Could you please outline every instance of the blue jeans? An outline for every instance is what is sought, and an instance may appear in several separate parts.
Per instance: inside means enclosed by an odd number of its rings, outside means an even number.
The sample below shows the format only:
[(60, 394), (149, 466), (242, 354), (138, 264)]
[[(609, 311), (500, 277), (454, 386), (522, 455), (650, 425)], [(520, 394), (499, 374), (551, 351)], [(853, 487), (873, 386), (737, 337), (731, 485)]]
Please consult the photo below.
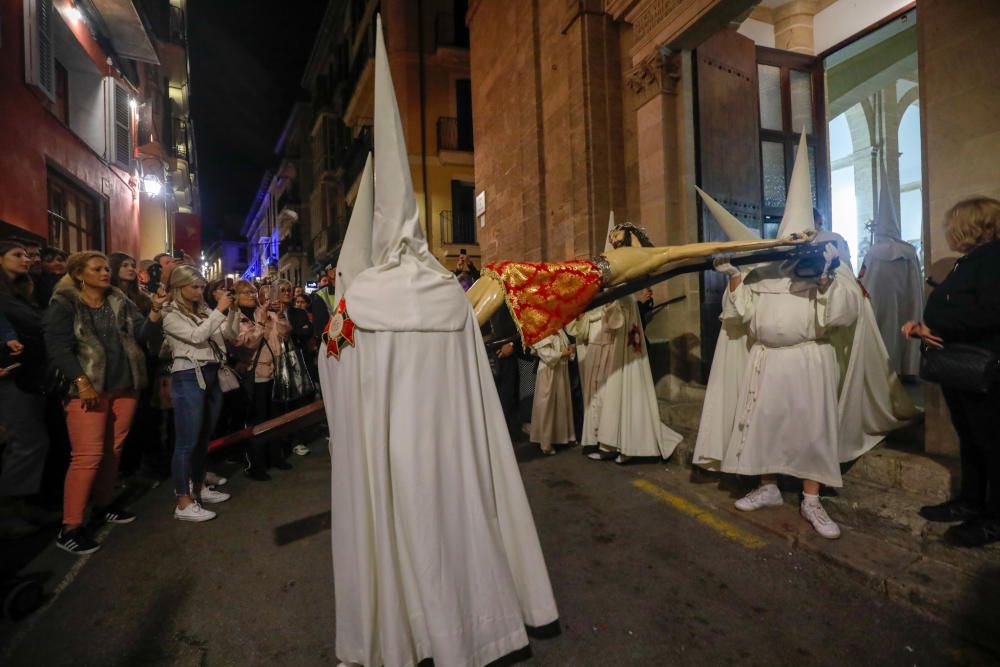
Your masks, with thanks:
[(201, 368), (206, 388), (199, 387), (195, 369), (174, 372), (171, 377), (171, 396), (173, 404), (176, 437), (172, 463), (172, 475), (177, 497), (191, 495), (189, 484), (193, 483), (196, 489), (200, 489), (205, 475), (205, 461), (209, 439), (219, 417), (223, 402), (223, 395), (217, 379), (218, 364), (211, 364)]

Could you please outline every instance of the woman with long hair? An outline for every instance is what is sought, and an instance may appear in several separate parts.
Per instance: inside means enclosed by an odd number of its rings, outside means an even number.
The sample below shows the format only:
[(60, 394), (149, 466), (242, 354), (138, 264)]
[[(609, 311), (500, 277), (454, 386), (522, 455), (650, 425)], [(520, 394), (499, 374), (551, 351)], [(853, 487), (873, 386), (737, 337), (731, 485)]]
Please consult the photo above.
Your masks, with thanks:
[(45, 317), (45, 338), (51, 365), (69, 381), (65, 410), (71, 449), (71, 458), (65, 481), (63, 527), (57, 539), (57, 547), (80, 556), (101, 548), (84, 524), (84, 513), (88, 500), (93, 496), (92, 521), (123, 524), (135, 521), (135, 515), (112, 503), (123, 443), (128, 435), (141, 391), (147, 384), (145, 353), (140, 343), (158, 333), (164, 295), (157, 296), (146, 319), (121, 290), (111, 285), (111, 272), (107, 257), (98, 251), (82, 251), (69, 256), (66, 276), (57, 284)]
[(203, 503), (221, 503), (231, 496), (204, 485), (207, 445), (222, 408), (223, 395), (218, 376), (228, 340), (235, 340), (239, 332), (238, 310), (231, 308), (231, 298), (228, 292), (219, 292), (216, 306), (211, 311), (205, 302), (206, 281), (195, 267), (177, 264), (163, 278), (169, 292), (163, 327), (172, 352), (171, 396), (174, 409), (176, 438), (172, 464), (172, 474), (177, 502), (173, 516), (181, 521), (202, 522), (215, 518), (216, 513), (203, 508)]
[[(957, 203), (946, 215), (944, 229), (949, 248), (961, 255), (948, 275), (929, 295), (921, 322), (908, 322), (901, 328), (904, 336), (921, 339), (927, 355), (943, 349), (946, 355), (952, 345), (973, 346), (1000, 356), (1000, 200), (984, 197), (975, 197)], [(947, 542), (966, 547), (981, 547), (1000, 540), (1000, 415), (997, 410), (1000, 400), (1000, 382), (994, 382), (985, 393), (957, 385), (942, 384), (942, 391), (960, 444), (961, 486), (958, 497), (941, 504), (922, 507), (919, 512), (926, 520), (954, 524), (943, 534)]]
[(148, 314), (152, 306), (152, 301), (139, 284), (137, 263), (134, 257), (124, 252), (113, 252), (109, 257), (109, 262), (111, 273), (111, 285), (120, 289), (144, 314)]
[(0, 473), (0, 537), (17, 537), (34, 532), (37, 528), (26, 521), (25, 499), (39, 493), (49, 441), (44, 418), (45, 399), (41, 380), (45, 375), (45, 353), (42, 331), (42, 312), (35, 302), (32, 279), (28, 276), (31, 262), (23, 245), (13, 241), (0, 241), (0, 314), (4, 315), (13, 329), (22, 350), (10, 358), (10, 365), (21, 364), (18, 368), (0, 374), (0, 423), (7, 432)]

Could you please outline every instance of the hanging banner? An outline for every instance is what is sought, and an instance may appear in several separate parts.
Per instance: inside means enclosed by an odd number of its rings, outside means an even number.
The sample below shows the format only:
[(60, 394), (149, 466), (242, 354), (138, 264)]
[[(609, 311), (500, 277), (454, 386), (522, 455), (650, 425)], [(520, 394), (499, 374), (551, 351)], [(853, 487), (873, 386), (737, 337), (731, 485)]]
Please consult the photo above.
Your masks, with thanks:
[(197, 214), (177, 212), (174, 216), (174, 249), (184, 251), (197, 261), (201, 254), (202, 244), (202, 229), (201, 216)]

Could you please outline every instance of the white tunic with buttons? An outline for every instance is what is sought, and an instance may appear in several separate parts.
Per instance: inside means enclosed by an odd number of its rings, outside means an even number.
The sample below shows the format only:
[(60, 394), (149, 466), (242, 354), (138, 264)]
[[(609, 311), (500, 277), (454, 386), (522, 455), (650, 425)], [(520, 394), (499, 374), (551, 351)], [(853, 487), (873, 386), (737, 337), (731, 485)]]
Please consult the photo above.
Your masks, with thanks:
[(723, 318), (738, 318), (748, 324), (753, 344), (739, 391), (735, 422), (721, 466), (723, 472), (747, 475), (784, 474), (837, 487), (842, 486), (839, 463), (838, 400), (840, 373), (834, 346), (825, 338), (828, 328), (850, 325), (858, 316), (855, 302), (837, 280), (823, 293), (818, 290), (815, 281), (792, 278), (771, 278), (740, 285), (735, 291), (727, 291), (723, 301)]

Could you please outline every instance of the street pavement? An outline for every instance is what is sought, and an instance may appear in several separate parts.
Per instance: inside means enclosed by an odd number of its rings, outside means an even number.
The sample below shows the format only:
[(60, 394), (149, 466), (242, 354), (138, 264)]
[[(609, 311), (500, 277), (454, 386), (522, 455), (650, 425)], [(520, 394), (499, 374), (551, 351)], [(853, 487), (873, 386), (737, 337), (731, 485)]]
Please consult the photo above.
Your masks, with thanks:
[[(680, 665), (989, 665), (993, 659), (952, 629), (890, 599), (822, 560), (746, 523), (699, 503), (687, 473), (675, 465), (645, 464), (623, 466), (586, 460), (576, 448), (543, 458), (528, 444), (517, 446), (521, 467), (561, 613), (561, 634), (533, 641), (523, 664), (561, 666)], [(173, 521), (170, 485), (152, 489), (131, 506), (140, 517), (134, 524), (104, 528), (102, 551), (79, 559), (52, 548), (46, 549), (27, 569), (49, 575), (47, 607), (21, 621), (0, 623), (0, 664), (7, 667), (110, 666), (335, 666), (333, 585), (330, 555), (329, 457), (324, 443), (314, 443), (311, 456), (293, 458), (293, 471), (275, 471), (271, 483), (251, 482), (235, 472), (226, 488), (234, 499), (217, 507), (219, 518), (203, 525)]]

